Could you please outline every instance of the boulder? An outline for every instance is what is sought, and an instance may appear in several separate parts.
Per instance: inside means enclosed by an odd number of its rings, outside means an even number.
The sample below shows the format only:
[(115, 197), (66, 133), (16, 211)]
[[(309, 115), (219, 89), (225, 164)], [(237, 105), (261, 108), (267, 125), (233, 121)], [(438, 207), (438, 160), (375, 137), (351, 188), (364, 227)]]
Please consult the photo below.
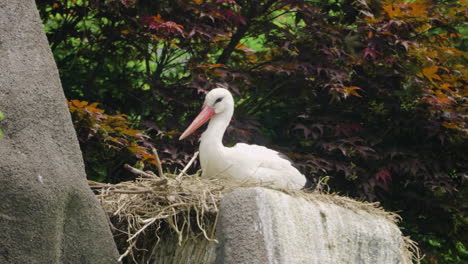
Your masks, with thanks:
[(58, 72), (45, 35), (34, 0), (26, 0), (16, 1), (8, 0), (0, 2), (0, 110), (5, 116), (0, 125), (4, 135), (0, 139), (0, 263), (117, 263), (118, 253), (110, 231), (107, 218), (87, 184), (82, 157), (59, 78)]
[(400, 231), (395, 223), (395, 215), (387, 213), (373, 206), (354, 201), (348, 198), (331, 195), (314, 195), (309, 199), (294, 197), (278, 191), (258, 187), (237, 190), (225, 196), (221, 203), (217, 228), (217, 238), (219, 242), (217, 249), (216, 263), (234, 264), (279, 263), (297, 264), (301, 263), (314, 264), (402, 264), (411, 263), (411, 257), (406, 249), (404, 240)]

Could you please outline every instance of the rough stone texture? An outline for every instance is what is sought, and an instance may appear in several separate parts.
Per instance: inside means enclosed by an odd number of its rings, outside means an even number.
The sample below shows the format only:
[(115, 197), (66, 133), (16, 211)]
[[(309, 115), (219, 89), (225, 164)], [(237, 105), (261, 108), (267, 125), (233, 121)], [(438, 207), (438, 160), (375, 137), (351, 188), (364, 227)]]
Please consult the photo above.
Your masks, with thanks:
[(396, 225), (384, 217), (372, 215), (367, 212), (347, 209), (333, 204), (318, 201), (310, 202), (300, 198), (294, 198), (283, 193), (262, 188), (249, 188), (238, 190), (226, 196), (221, 203), (217, 231), (217, 237), (220, 242), (217, 249), (216, 263), (236, 264), (275, 263), (294, 264), (298, 263), (317, 264), (391, 264), (406, 263), (402, 249), (403, 240), (400, 231)]
[(58, 74), (35, 4), (34, 0), (0, 0), (0, 109), (5, 115), (6, 119), (0, 122), (0, 127), (5, 135), (0, 140), (0, 263), (116, 263), (118, 255), (108, 224), (107, 219), (97, 200), (87, 185), (81, 153), (66, 105)]
[(162, 237), (162, 239), (151, 253), (150, 260), (142, 262), (140, 263), (163, 264), (210, 264), (215, 263), (215, 248), (216, 250), (215, 242), (211, 242), (204, 238), (202, 234), (184, 241), (179, 246), (178, 241), (178, 236), (174, 234)]

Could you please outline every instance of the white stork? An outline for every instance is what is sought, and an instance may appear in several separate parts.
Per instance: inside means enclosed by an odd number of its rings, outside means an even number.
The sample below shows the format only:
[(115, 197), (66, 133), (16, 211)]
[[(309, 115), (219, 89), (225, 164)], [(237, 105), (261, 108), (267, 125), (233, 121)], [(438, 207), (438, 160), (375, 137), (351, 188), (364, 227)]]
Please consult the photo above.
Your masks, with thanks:
[(229, 124), (234, 112), (234, 101), (232, 95), (227, 89), (221, 88), (217, 88), (210, 91), (206, 96), (202, 110), (180, 137), (179, 140), (184, 139), (202, 125), (209, 121), (208, 127), (201, 137), (199, 150), (202, 173), (202, 177), (223, 177), (242, 182), (246, 181), (258, 183), (266, 183), (276, 188), (293, 189), (300, 189), (304, 187), (307, 179), (292, 165), (290, 161), (282, 157), (280, 153), (262, 146), (237, 143), (233, 148), (225, 147), (222, 142), (223, 136)]

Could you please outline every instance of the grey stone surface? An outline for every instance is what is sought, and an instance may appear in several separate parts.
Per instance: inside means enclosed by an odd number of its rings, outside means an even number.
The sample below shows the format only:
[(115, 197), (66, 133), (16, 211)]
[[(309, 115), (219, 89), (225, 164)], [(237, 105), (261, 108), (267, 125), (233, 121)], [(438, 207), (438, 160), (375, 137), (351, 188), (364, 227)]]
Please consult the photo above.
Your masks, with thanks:
[(343, 208), (332, 203), (317, 201), (310, 202), (300, 198), (295, 198), (280, 192), (257, 187), (237, 190), (227, 195), (221, 202), (217, 231), (218, 242), (216, 263), (235, 264), (275, 263), (288, 264), (302, 263), (313, 264), (387, 264), (410, 263), (405, 258), (402, 248), (403, 241), (401, 233), (396, 225), (382, 216), (377, 216), (361, 210), (354, 210)]
[(115, 263), (118, 255), (108, 224), (107, 219), (97, 200), (87, 185), (81, 154), (65, 101), (58, 74), (35, 4), (34, 0), (0, 0), (0, 109), (5, 115), (5, 120), (0, 121), (0, 127), (4, 133), (4, 137), (0, 138), (0, 263)]
[(161, 241), (155, 247), (152, 251), (150, 249), (151, 255), (148, 261), (144, 260), (140, 263), (161, 264), (211, 264), (215, 263), (215, 248), (216, 250), (215, 242), (209, 241), (201, 234), (183, 241), (180, 245), (179, 243), (177, 234), (166, 234), (161, 237)]

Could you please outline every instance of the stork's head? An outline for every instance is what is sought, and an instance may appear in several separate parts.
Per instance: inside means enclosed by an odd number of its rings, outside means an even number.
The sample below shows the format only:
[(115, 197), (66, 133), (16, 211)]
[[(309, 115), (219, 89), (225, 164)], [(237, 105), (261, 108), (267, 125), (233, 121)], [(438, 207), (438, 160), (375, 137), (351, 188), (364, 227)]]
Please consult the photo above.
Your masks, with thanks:
[(204, 105), (204, 107), (208, 107), (212, 108), (215, 113), (216, 114), (220, 114), (227, 110), (231, 109), (234, 105), (234, 101), (232, 96), (230, 92), (226, 89), (222, 88), (216, 88), (207, 93), (207, 94), (205, 98)]
[(208, 121), (213, 117), (217, 115), (221, 115), (224, 113), (228, 113), (228, 118), (231, 118), (234, 105), (234, 100), (231, 94), (227, 89), (223, 88), (215, 88), (206, 95), (202, 110), (180, 137), (179, 140), (183, 139), (192, 133), (202, 125)]

